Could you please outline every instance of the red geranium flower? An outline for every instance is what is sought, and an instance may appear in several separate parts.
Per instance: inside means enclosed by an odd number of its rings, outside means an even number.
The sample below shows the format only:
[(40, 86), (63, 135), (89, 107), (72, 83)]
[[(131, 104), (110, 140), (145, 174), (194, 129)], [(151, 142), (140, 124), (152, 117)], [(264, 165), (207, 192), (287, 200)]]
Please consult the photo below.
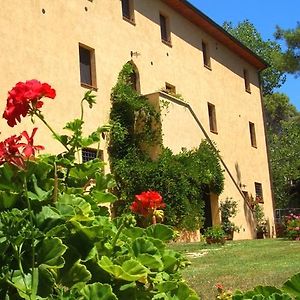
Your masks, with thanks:
[(12, 164), (21, 168), (24, 168), (24, 160), (22, 155), (19, 150), (21, 146), (19, 143), (21, 136), (17, 137), (18, 136), (14, 135), (1, 142), (0, 143), (0, 165), (4, 164), (6, 162)]
[(36, 80), (31, 80), (24, 82), (20, 82), (15, 85), (9, 93), (7, 100), (7, 104), (3, 116), (7, 121), (8, 125), (12, 127), (21, 121), (21, 116), (25, 117), (28, 113), (30, 109), (38, 109), (42, 107), (44, 102), (40, 101), (41, 97), (46, 97), (54, 99), (56, 95), (55, 91), (50, 85), (46, 83), (42, 83)]
[(26, 130), (21, 133), (21, 136), (25, 137), (28, 143), (27, 144), (23, 143), (19, 144), (23, 147), (23, 152), (24, 156), (28, 158), (35, 155), (35, 151), (43, 150), (45, 149), (44, 147), (40, 145), (34, 146), (33, 143), (33, 138), (38, 128), (34, 128), (30, 137), (29, 136)]
[[(35, 150), (42, 150), (45, 148), (42, 146), (33, 146), (33, 138), (38, 128), (34, 128), (32, 133), (30, 137), (26, 131), (25, 131), (19, 136), (14, 135), (6, 139), (2, 142), (0, 142), (0, 166), (6, 162), (7, 162), (20, 168), (25, 169), (25, 160), (35, 155)], [(21, 143), (20, 141), (24, 136), (28, 143)]]
[(162, 197), (158, 192), (154, 191), (147, 191), (135, 196), (135, 200), (130, 207), (131, 211), (137, 214), (143, 215), (145, 217), (152, 215), (155, 210), (159, 208), (163, 208), (166, 206), (164, 202), (163, 201)]

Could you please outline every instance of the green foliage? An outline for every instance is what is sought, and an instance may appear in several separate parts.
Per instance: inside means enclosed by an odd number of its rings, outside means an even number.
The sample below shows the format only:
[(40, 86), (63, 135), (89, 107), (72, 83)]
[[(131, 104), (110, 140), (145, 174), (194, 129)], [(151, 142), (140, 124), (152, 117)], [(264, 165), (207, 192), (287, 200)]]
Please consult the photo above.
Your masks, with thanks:
[(300, 217), (299, 215), (291, 214), (287, 216), (286, 216), (284, 221), (285, 231), (285, 236), (290, 239), (295, 240), (300, 240)]
[(284, 30), (277, 26), (277, 30), (275, 33), (275, 37), (282, 40), (286, 43), (287, 49), (283, 54), (276, 57), (279, 65), (283, 71), (297, 75), (300, 75), (300, 23), (298, 23), (296, 27), (293, 29)]
[(275, 88), (279, 88), (285, 81), (285, 76), (283, 71), (278, 68), (275, 57), (279, 56), (281, 53), (281, 47), (277, 42), (269, 40), (265, 41), (261, 36), (252, 23), (251, 24), (249, 20), (245, 20), (239, 23), (235, 28), (231, 22), (225, 22), (223, 25), (224, 29), (234, 36), (236, 38), (255, 53), (264, 59), (270, 66), (270, 67), (263, 71), (262, 71), (261, 75), (263, 90), (263, 95), (271, 94)]
[(235, 217), (237, 213), (237, 205), (238, 205), (236, 201), (232, 200), (232, 198), (226, 198), (225, 200), (220, 202), (221, 221), (222, 227), (222, 228), (226, 234), (231, 234), (235, 231), (238, 231), (239, 229), (231, 220), (230, 222), (230, 218)]
[[(59, 155), (45, 155), (26, 162), (26, 169), (20, 169), (7, 163), (0, 165), (0, 299), (105, 299), (109, 300), (122, 299), (189, 299), (198, 299), (197, 295), (182, 280), (179, 270), (185, 267), (188, 263), (182, 255), (167, 248), (165, 243), (174, 238), (173, 230), (165, 225), (158, 224), (145, 229), (135, 227), (135, 217), (129, 214), (113, 220), (109, 217), (108, 209), (100, 204), (114, 202), (118, 198), (106, 190), (114, 188), (115, 182), (112, 176), (103, 174), (103, 162), (97, 159), (83, 163), (75, 162), (74, 154), (82, 148), (85, 139), (82, 135), (83, 120), (78, 119), (68, 123), (65, 127), (72, 133), (64, 139), (57, 139), (64, 144), (67, 151)], [(95, 138), (92, 134), (91, 141), (97, 142), (107, 127), (97, 129)], [(89, 93), (87, 102), (92, 106), (94, 99)], [(55, 133), (55, 138), (60, 137)]]
[(116, 160), (121, 159), (135, 150), (140, 154), (143, 152), (140, 149), (141, 144), (153, 144), (159, 141), (160, 135), (160, 128), (153, 129), (159, 118), (159, 114), (149, 102), (146, 97), (139, 95), (132, 87), (131, 79), (134, 71), (133, 67), (130, 63), (124, 64), (124, 66), (119, 75), (117, 84), (115, 86), (112, 90), (111, 98), (112, 102), (112, 107), (110, 115), (111, 130), (110, 132), (109, 147), (110, 161), (113, 168)]
[(295, 120), (299, 119), (299, 113), (294, 105), (290, 103), (290, 101), (287, 95), (279, 93), (275, 93), (271, 95), (266, 95), (263, 100), (264, 100), (264, 106), (265, 110), (266, 122), (267, 129), (269, 134), (275, 134), (279, 135), (282, 131), (282, 127), (286, 121)]
[(208, 244), (215, 243), (219, 243), (224, 244), (225, 240), (226, 233), (225, 232), (222, 228), (221, 226), (215, 225), (217, 226), (213, 226), (206, 229), (204, 233), (204, 237), (206, 237), (206, 240)]
[(256, 231), (257, 233), (261, 233), (266, 234), (267, 232), (267, 222), (265, 218), (264, 212), (262, 206), (261, 206), (258, 204), (256, 204), (254, 208), (254, 217), (256, 224)]
[(298, 185), (300, 176), (300, 162), (299, 158), (300, 144), (300, 121), (292, 119), (281, 123), (281, 130), (279, 134), (270, 134), (269, 140), (271, 165), (273, 177), (274, 191), (277, 208), (294, 207), (299, 207), (299, 198), (300, 190)]
[(237, 291), (233, 294), (232, 299), (233, 300), (253, 299), (254, 300), (258, 299), (265, 300), (271, 300), (275, 299), (282, 300), (287, 300), (300, 299), (300, 273), (298, 273), (285, 282), (281, 288), (279, 289), (273, 286), (256, 286), (253, 290), (245, 292)]
[[(115, 206), (117, 213), (123, 212), (133, 200), (135, 195), (147, 190), (156, 190), (161, 194), (166, 204), (164, 223), (183, 229), (192, 230), (199, 229), (203, 223), (203, 217), (204, 197), (208, 190), (217, 194), (221, 193), (223, 189), (224, 177), (215, 149), (206, 142), (202, 142), (197, 150), (185, 151), (174, 155), (170, 149), (166, 149), (161, 146), (160, 116), (149, 103), (146, 98), (137, 94), (130, 86), (130, 75), (133, 71), (131, 64), (126, 64), (120, 74), (118, 82), (112, 92), (112, 109), (110, 114), (112, 129), (110, 133), (109, 153), (111, 166), (117, 185), (114, 191), (120, 200)], [(150, 158), (149, 149), (156, 144), (161, 148), (161, 153), (154, 161)]]

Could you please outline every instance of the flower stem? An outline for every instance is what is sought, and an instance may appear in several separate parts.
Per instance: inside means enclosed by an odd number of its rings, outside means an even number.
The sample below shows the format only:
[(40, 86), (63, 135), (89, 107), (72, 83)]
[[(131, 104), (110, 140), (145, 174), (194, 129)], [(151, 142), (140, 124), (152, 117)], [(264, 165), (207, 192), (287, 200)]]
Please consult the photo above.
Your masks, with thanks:
[(124, 219), (123, 221), (119, 228), (118, 229), (118, 230), (113, 240), (112, 239), (111, 247), (112, 245), (112, 249), (114, 249), (117, 241), (125, 225)]
[(41, 113), (40, 111), (36, 110), (35, 109), (33, 113), (46, 125), (46, 126), (52, 133), (55, 137), (64, 147), (68, 152), (69, 150), (69, 149), (61, 140), (59, 136), (46, 121), (44, 117)]
[[(35, 287), (35, 277), (34, 273), (35, 263), (35, 253), (34, 236), (33, 232), (34, 228), (33, 219), (33, 213), (31, 207), (30, 201), (28, 195), (27, 180), (25, 175), (24, 177), (24, 188), (27, 205), (29, 211), (29, 215), (31, 227), (31, 241), (32, 259), (32, 264), (31, 283), (31, 290), (32, 292), (34, 285)], [(31, 300), (31, 296), (35, 299), (35, 295), (33, 295), (29, 295)]]

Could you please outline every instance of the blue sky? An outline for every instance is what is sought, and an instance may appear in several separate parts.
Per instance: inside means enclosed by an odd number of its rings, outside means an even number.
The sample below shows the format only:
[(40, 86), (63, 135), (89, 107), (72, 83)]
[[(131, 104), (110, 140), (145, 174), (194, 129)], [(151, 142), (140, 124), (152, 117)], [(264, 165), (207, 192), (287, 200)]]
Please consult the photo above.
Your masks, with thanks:
[[(235, 26), (240, 21), (248, 19), (253, 23), (264, 39), (269, 39), (274, 40), (273, 34), (277, 25), (285, 29), (294, 28), (300, 19), (300, 0), (288, 0), (284, 1), (280, 0), (188, 0), (192, 4), (221, 26), (224, 21), (232, 21)], [(300, 77), (296, 79), (293, 75), (288, 75), (287, 82), (278, 90), (288, 95), (292, 103), (300, 110)]]

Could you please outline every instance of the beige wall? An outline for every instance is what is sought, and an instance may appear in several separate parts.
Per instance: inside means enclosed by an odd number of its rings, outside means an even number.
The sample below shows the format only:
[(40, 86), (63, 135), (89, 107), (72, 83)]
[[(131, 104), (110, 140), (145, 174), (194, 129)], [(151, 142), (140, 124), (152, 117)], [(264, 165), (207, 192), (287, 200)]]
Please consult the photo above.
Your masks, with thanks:
[[(1, 2), (0, 21), (1, 35), (0, 80), (1, 112), (4, 108), (7, 92), (16, 82), (34, 78), (50, 83), (57, 91), (57, 98), (53, 100), (46, 100), (43, 110), (50, 122), (58, 129), (62, 128), (65, 122), (79, 115), (80, 111), (79, 102), (86, 89), (80, 87), (78, 44), (81, 43), (95, 49), (97, 81), (97, 105), (92, 111), (86, 110), (86, 133), (108, 120), (110, 104), (110, 93), (123, 64), (131, 59), (130, 51), (140, 53), (132, 58), (139, 70), (141, 90), (141, 94), (151, 94), (162, 88), (168, 82), (176, 86), (177, 90), (191, 106), (210, 136), (216, 143), (226, 164), (237, 180), (236, 165), (238, 165), (241, 175), (241, 182), (249, 193), (254, 194), (254, 181), (262, 183), (265, 202), (265, 213), (273, 225), (273, 213), (264, 134), (261, 103), (257, 71), (241, 58), (213, 39), (200, 29), (158, 0), (135, 0), (135, 26), (123, 20), (121, 12), (121, 2), (117, 0), (104, 0), (91, 2), (87, 0), (13, 0)], [(177, 152), (183, 147), (191, 148), (198, 145), (203, 135), (194, 123), (189, 113), (177, 105), (172, 105), (164, 121), (165, 131), (164, 143)], [(254, 233), (247, 219), (249, 214), (244, 212), (244, 202), (236, 188), (226, 174), (225, 190), (220, 199), (231, 197), (239, 201), (239, 214), (235, 222), (243, 227), (238, 238), (250, 238)], [(168, 16), (170, 20), (172, 47), (166, 45), (160, 41), (159, 12)], [(211, 134), (209, 130), (207, 102), (213, 103), (216, 107), (218, 134)], [(48, 151), (59, 151), (54, 142), (50, 142), (49, 135), (45, 129), (37, 132), (38, 143), (46, 145)], [(201, 44), (203, 39), (209, 44), (212, 71), (203, 66)], [(1, 119), (0, 128), (3, 138), (13, 132), (20, 132), (25, 128), (32, 128), (28, 121), (9, 131), (6, 125)], [(251, 148), (248, 125), (249, 121), (255, 123), (258, 148)], [(251, 94), (244, 91), (243, 68), (248, 68), (251, 82)]]

